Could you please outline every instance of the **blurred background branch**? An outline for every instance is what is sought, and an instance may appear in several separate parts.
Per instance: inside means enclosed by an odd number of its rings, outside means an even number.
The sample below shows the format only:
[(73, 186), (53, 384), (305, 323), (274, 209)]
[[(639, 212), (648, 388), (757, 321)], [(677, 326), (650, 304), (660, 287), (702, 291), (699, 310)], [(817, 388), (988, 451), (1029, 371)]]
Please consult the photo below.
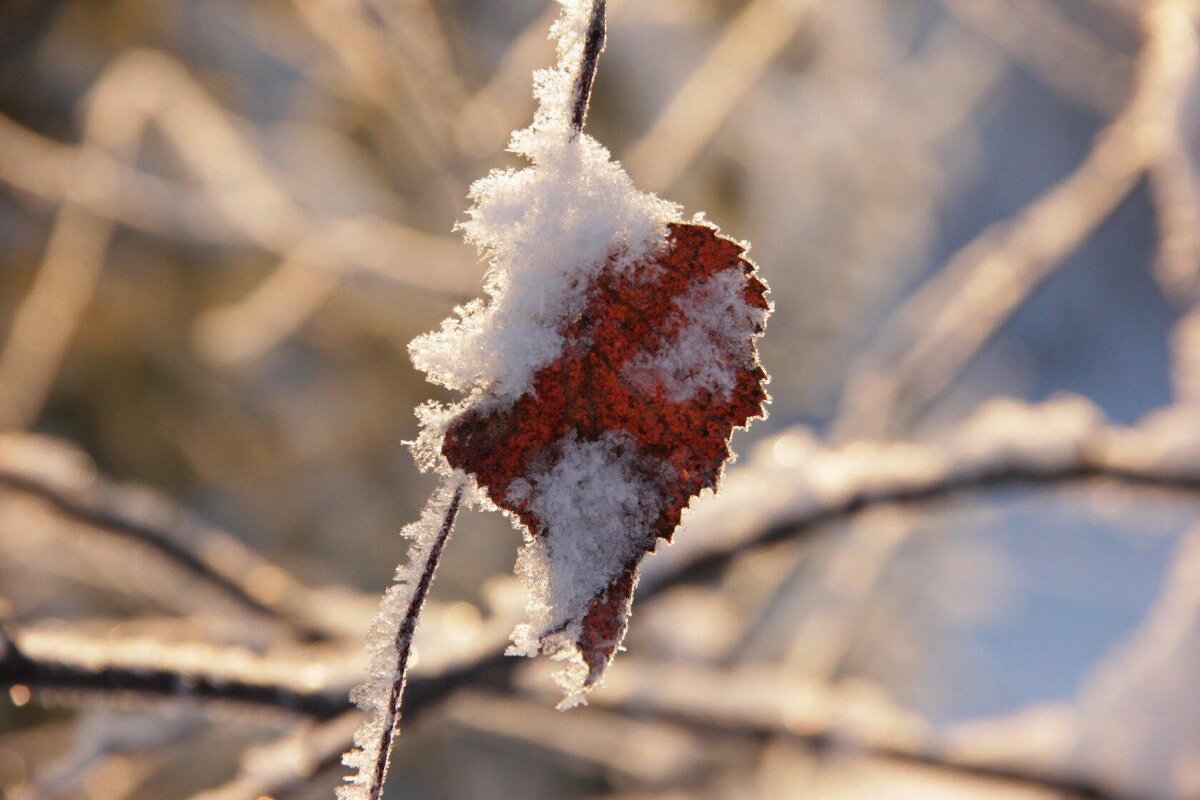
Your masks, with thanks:
[[(773, 378), (772, 418), (741, 439), (720, 495), (696, 502), (675, 542), (647, 560), (627, 654), (588, 711), (551, 713), (542, 668), (501, 655), (524, 600), (508, 577), (517, 535), (489, 516), (465, 513), (419, 634), (393, 783), (398, 795), (559, 797), (1078, 798), (1189, 800), (1199, 795), (1200, 560), (1195, 523), (1200, 485), (1200, 80), (1200, 5), (1193, 0), (663, 0), (610, 0), (610, 43), (593, 94), (588, 127), (623, 160), (636, 182), (725, 221), (727, 234), (751, 240), (778, 307), (763, 354)], [(402, 446), (416, 431), (408, 409), (436, 393), (408, 366), (403, 344), (478, 291), (485, 266), (452, 235), (471, 179), (516, 163), (502, 152), (507, 136), (531, 117), (530, 71), (550, 63), (552, 3), (531, 0), (477, 4), (403, 0), (63, 2), (0, 7), (0, 528), (0, 786), (4, 796), (50, 799), (329, 797), (356, 716), (344, 696), (361, 671), (359, 642), (404, 545), (394, 535), (430, 490)]]

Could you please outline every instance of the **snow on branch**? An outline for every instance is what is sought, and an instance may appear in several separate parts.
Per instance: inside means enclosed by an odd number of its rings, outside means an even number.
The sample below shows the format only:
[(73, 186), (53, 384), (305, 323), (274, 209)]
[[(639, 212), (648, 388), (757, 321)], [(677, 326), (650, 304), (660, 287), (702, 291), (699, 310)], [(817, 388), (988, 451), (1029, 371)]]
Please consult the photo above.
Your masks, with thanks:
[[(1170, 407), (1152, 414), (1133, 427), (1112, 426), (1086, 399), (1065, 397), (1035, 406), (1012, 400), (992, 400), (965, 422), (925, 441), (860, 441), (832, 447), (798, 429), (762, 442), (748, 462), (729, 471), (721, 498), (706, 498), (686, 515), (684, 535), (651, 562), (643, 584), (643, 599), (730, 562), (753, 548), (812, 533), (823, 525), (889, 503), (924, 504), (1015, 485), (1051, 487), (1081, 481), (1110, 480), (1137, 487), (1200, 493), (1200, 420), (1193, 407)], [(192, 650), (168, 643), (122, 647), (88, 645), (85, 638), (27, 632), (0, 653), (0, 684), (110, 696), (134, 695), (293, 711), (318, 719), (333, 719), (350, 709), (332, 686), (316, 687), (296, 663), (225, 647)], [(496, 686), (511, 685), (516, 661), (494, 652), (461, 661), (437, 674), (413, 678), (406, 709), (409, 719), (485, 676)], [(382, 719), (370, 728), (380, 734), (396, 722), (393, 671), (401, 654), (390, 635), (397, 629), (393, 621), (385, 625), (387, 642), (377, 646), (377, 671), (389, 668), (379, 686), (387, 690)], [(446, 488), (435, 500), (421, 525), (434, 545), (441, 540), (453, 489)], [(415, 599), (398, 587), (389, 594), (389, 607), (409, 609)], [(415, 577), (416, 596), (428, 588), (425, 570)]]
[(452, 475), (429, 499), (420, 519), (406, 528), (402, 535), (412, 540), (408, 563), (398, 568), (395, 583), (385, 594), (367, 639), (368, 679), (351, 694), (352, 699), (368, 716), (354, 734), (354, 745), (342, 762), (356, 771), (338, 791), (339, 800), (379, 800), (389, 767), (392, 742), (399, 732), (402, 701), (407, 680), (413, 637), (444, 548), (453, 527), (464, 495), (465, 479), (460, 475)]
[(329, 638), (334, 631), (315, 617), (305, 588), (286, 571), (255, 553), (232, 535), (198, 519), (148, 488), (115, 485), (99, 477), (85, 455), (68, 444), (41, 436), (13, 433), (0, 436), (0, 492), (34, 499), (56, 515), (72, 521), (80, 531), (95, 531), (129, 540), (154, 552), (166, 562), (211, 586), (243, 610), (287, 626), (301, 639), (315, 641)]
[(54, 692), (69, 699), (73, 696), (185, 701), (286, 712), (325, 720), (349, 709), (344, 696), (350, 670), (344, 664), (323, 663), (313, 652), (302, 650), (265, 656), (240, 647), (190, 643), (167, 643), (148, 638), (89, 637), (59, 631), (30, 629), (15, 635), (0, 653), (0, 686), (21, 685), (33, 690)]
[(761, 443), (746, 464), (728, 472), (720, 498), (705, 497), (684, 516), (684, 528), (676, 543), (648, 562), (643, 576), (642, 597), (691, 579), (694, 574), (721, 567), (751, 549), (804, 535), (827, 523), (843, 519), (875, 505), (894, 503), (923, 504), (959, 495), (1017, 485), (1035, 486), (1103, 479), (1134, 485), (1200, 493), (1200, 416), (1193, 407), (1173, 406), (1154, 412), (1134, 427), (1112, 426), (1086, 398), (1065, 395), (1037, 406), (1010, 399), (992, 399), (963, 423), (928, 441), (859, 440), (835, 447), (821, 442), (805, 429), (795, 429)]
[[(644, 599), (692, 579), (698, 573), (722, 567), (750, 550), (788, 539), (806, 536), (828, 523), (852, 517), (872, 507), (892, 503), (920, 505), (1011, 486), (1051, 487), (1080, 481), (1109, 480), (1133, 486), (1200, 494), (1200, 415), (1184, 405), (1153, 413), (1135, 427), (1111, 426), (1085, 399), (1065, 397), (1031, 407), (1016, 400), (994, 400), (960, 425), (929, 441), (859, 441), (840, 446), (824, 445), (803, 429), (792, 430), (762, 442), (748, 461), (728, 471), (720, 498), (706, 497), (685, 515), (683, 534), (649, 563), (640, 592)], [(159, 661), (146, 662), (127, 649), (122, 665), (88, 669), (54, 661), (34, 662), (10, 648), (0, 667), (0, 686), (23, 682), (34, 688), (77, 688), (100, 692), (132, 691), (171, 697), (185, 681)], [(454, 663), (437, 674), (415, 677), (410, 685), (408, 711), (410, 716), (487, 675), (504, 677), (517, 662), (493, 651)], [(224, 685), (197, 667), (189, 693), (203, 698), (302, 710), (327, 708), (307, 693), (278, 692), (260, 680), (252, 691), (236, 682)], [(160, 643), (156, 652), (166, 653), (176, 645)]]
[[(606, 691), (592, 696), (595, 709), (642, 721), (673, 723), (691, 730), (757, 738), (779, 738), (799, 742), (815, 749), (840, 751), (872, 759), (926, 768), (940, 773), (1015, 790), (1047, 792), (1068, 800), (1144, 800), (1140, 795), (1123, 793), (1086, 777), (1046, 768), (1035, 760), (978, 758), (945, 745), (938, 733), (917, 716), (898, 707), (873, 686), (854, 683), (832, 687), (788, 677), (775, 667), (748, 665), (722, 670), (688, 663), (628, 661), (614, 665)], [(541, 739), (549, 743), (563, 735), (552, 728), (541, 732)], [(538, 694), (550, 692), (550, 686), (536, 686)], [(470, 723), (464, 713), (459, 724)]]

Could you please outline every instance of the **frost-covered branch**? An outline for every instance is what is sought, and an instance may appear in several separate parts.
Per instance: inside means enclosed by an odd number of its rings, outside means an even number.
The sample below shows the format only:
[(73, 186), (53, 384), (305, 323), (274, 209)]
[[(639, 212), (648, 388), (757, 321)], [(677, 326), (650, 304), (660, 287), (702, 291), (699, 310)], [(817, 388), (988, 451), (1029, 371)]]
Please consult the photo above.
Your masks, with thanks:
[[(744, 465), (729, 471), (721, 497), (705, 499), (689, 512), (675, 544), (646, 563), (642, 600), (726, 564), (752, 549), (813, 533), (825, 525), (889, 502), (922, 505), (1012, 486), (1051, 487), (1105, 479), (1134, 487), (1200, 493), (1200, 419), (1187, 407), (1164, 409), (1131, 428), (1111, 425), (1085, 400), (1064, 398), (1038, 406), (998, 400), (936, 439), (919, 442), (861, 441), (838, 447), (823, 444), (801, 431), (790, 431), (763, 443)], [(323, 691), (297, 682), (295, 661), (283, 663), (277, 658), (250, 659), (241, 673), (229, 672), (231, 649), (207, 651), (187, 665), (172, 645), (157, 645), (154, 651), (127, 649), (122, 660), (106, 655), (102, 662), (82, 659), (78, 640), (66, 647), (8, 648), (0, 662), (0, 684), (111, 695), (134, 694), (159, 699), (184, 699), (295, 712), (328, 720), (350, 709), (332, 688)], [(465, 661), (437, 675), (415, 677), (406, 692), (405, 717), (410, 720), (462, 688), (484, 680), (500, 688), (511, 684), (518, 661), (495, 652)], [(387, 660), (383, 726), (371, 729), (381, 734), (396, 723), (393, 669), (402, 656), (391, 624), (380, 652)], [(443, 497), (426, 526), (440, 542), (450, 497)], [(423, 567), (413, 580), (419, 594), (427, 590), (431, 573)], [(891, 756), (924, 761), (928, 754), (900, 749)], [(612, 685), (594, 699), (603, 704), (613, 691)], [(1007, 771), (980, 769), (1005, 779)], [(402, 608), (413, 609), (412, 598)]]
[(240, 800), (263, 797), (280, 798), (296, 792), (321, 773), (337, 765), (359, 720), (359, 715), (353, 711), (327, 721), (318, 723), (304, 723), (282, 737), (267, 744), (251, 748), (244, 754), (238, 774), (224, 784), (194, 795), (191, 800)]
[(592, 0), (592, 7), (579, 70), (572, 92), (571, 105), (571, 128), (575, 135), (581, 132), (584, 126), (599, 58), (605, 44), (606, 32), (606, 0)]
[(126, 539), (148, 549), (172, 565), (211, 586), (246, 611), (290, 627), (302, 639), (315, 640), (330, 638), (329, 626), (314, 619), (306, 601), (307, 589), (281, 568), (256, 554), (232, 535), (196, 519), (161, 496), (145, 488), (122, 487), (100, 479), (81, 453), (55, 440), (20, 434), (0, 436), (0, 493), (17, 495), (37, 501), (51, 512), (75, 523), (79, 531), (93, 531)]
[[(836, 521), (848, 519), (868, 509), (896, 502), (919, 506), (1015, 486), (1050, 488), (1104, 480), (1140, 488), (1200, 493), (1200, 421), (1192, 408), (1180, 407), (1163, 410), (1131, 428), (1110, 425), (1084, 399), (1067, 397), (1034, 407), (1014, 401), (993, 401), (959, 426), (932, 440), (921, 442), (862, 441), (836, 447), (822, 444), (803, 431), (793, 430), (763, 442), (745, 463), (728, 471), (720, 498), (707, 497), (689, 511), (675, 543), (646, 562), (640, 596), (644, 599), (731, 563), (744, 553), (778, 542), (807, 536)], [(440, 701), (458, 688), (511, 669), (517, 663), (497, 652), (471, 658), (437, 675), (415, 677), (409, 686), (406, 711), (410, 716)], [(116, 670), (113, 689), (154, 683)], [(214, 687), (206, 691), (212, 698), (235, 700)], [(432, 528), (439, 530), (444, 515), (439, 505)], [(89, 685), (103, 692), (102, 682), (89, 678)], [(174, 685), (160, 670), (152, 670), (168, 685)], [(394, 653), (390, 632), (385, 653)], [(271, 704), (269, 692), (258, 702)]]
[(824, 525), (848, 518), (870, 507), (895, 503), (919, 505), (1011, 487), (1052, 487), (1101, 479), (1143, 488), (1200, 493), (1200, 418), (1194, 407), (1174, 406), (1153, 413), (1134, 427), (1113, 426), (1086, 398), (1067, 396), (1036, 406), (1005, 398), (987, 403), (965, 422), (928, 441), (857, 441), (838, 446), (826, 445), (799, 428), (767, 441), (756, 450), (749, 463), (729, 472), (719, 498), (707, 497), (689, 512), (676, 543), (649, 560), (643, 573), (642, 596), (648, 596), (728, 564), (750, 550), (815, 533)]
[(448, 478), (427, 504), (420, 520), (407, 528), (403, 534), (412, 540), (408, 563), (398, 569), (396, 583), (385, 594), (366, 644), (370, 661), (368, 679), (351, 694), (355, 703), (367, 713), (367, 720), (354, 732), (354, 747), (345, 756), (344, 763), (357, 771), (338, 792), (340, 800), (377, 800), (381, 797), (389, 766), (393, 740), (399, 733), (402, 702), (407, 681), (412, 644), (422, 610), (447, 541), (455, 523), (465, 489), (465, 477), (456, 474)]
[(321, 666), (310, 653), (263, 656), (243, 648), (193, 644), (174, 644), (148, 640), (113, 640), (41, 631), (26, 631), (14, 637), (0, 654), (0, 687), (22, 685), (32, 690), (84, 696), (99, 695), (109, 699), (120, 697), (179, 701), (291, 713), (327, 720), (349, 709), (344, 696), (345, 682), (333, 679), (339, 671)]
[[(1081, 778), (1065, 778), (1022, 767), (971, 761), (938, 750), (922, 737), (918, 722), (878, 703), (876, 698), (844, 697), (836, 690), (790, 686), (758, 676), (751, 681), (691, 666), (673, 665), (664, 670), (643, 662), (613, 672), (606, 691), (593, 695), (593, 703), (608, 712), (681, 725), (698, 731), (757, 738), (767, 736), (797, 739), (823, 749), (830, 748), (1028, 788), (1062, 792), (1068, 797), (1104, 800), (1142, 800), (1108, 792)], [(55, 689), (78, 694), (131, 695), (156, 699), (189, 699), (230, 706), (286, 711), (313, 718), (315, 724), (305, 724), (284, 738), (248, 752), (241, 771), (227, 784), (196, 796), (208, 800), (259, 795), (282, 796), (331, 766), (345, 748), (358, 718), (337, 695), (236, 677), (231, 670), (220, 673), (112, 665), (92, 670), (78, 663), (30, 656), (11, 648), (0, 661), (0, 686), (18, 682), (35, 689)], [(507, 676), (519, 660), (490, 656), (458, 673), (465, 681), (433, 679), (414, 680), (414, 694), (405, 710), (411, 715), (424, 710), (480, 676), (481, 667), (508, 665)], [(467, 695), (454, 716), (462, 725), (470, 722), (469, 704), (476, 695)], [(554, 735), (539, 735), (541, 746), (552, 747)], [(223, 654), (214, 650), (209, 658), (220, 664)], [(542, 716), (544, 724), (551, 724), (559, 715)], [(582, 732), (591, 727), (584, 721), (573, 727)], [(638, 774), (649, 774), (651, 767), (643, 765)], [(281, 670), (293, 665), (277, 662)]]
[[(1117, 791), (1081, 775), (1062, 774), (1016, 761), (1002, 762), (969, 757), (944, 744), (926, 722), (890, 703), (882, 694), (868, 686), (829, 687), (786, 678), (773, 668), (750, 666), (721, 670), (684, 663), (627, 662), (612, 670), (606, 691), (593, 696), (592, 704), (599, 712), (661, 723), (671, 723), (696, 732), (758, 739), (779, 738), (800, 742), (817, 750), (841, 753), (926, 768), (936, 772), (1027, 791), (1051, 792), (1071, 800), (1146, 800), (1150, 799)], [(542, 740), (550, 743), (562, 735), (553, 729), (539, 733)], [(460, 713), (451, 717), (469, 725), (469, 717)], [(546, 725), (553, 726), (555, 720), (546, 717)]]

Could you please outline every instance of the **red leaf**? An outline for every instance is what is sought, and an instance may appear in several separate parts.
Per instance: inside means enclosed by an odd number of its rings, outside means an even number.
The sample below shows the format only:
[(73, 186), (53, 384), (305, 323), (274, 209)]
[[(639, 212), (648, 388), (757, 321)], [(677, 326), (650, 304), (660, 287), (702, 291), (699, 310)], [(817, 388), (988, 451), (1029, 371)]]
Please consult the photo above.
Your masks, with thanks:
[(656, 259), (630, 270), (617, 270), (613, 256), (588, 289), (584, 312), (562, 324), (564, 347), (560, 358), (536, 372), (532, 389), (508, 405), (476, 404), (454, 420), (446, 431), (442, 452), (451, 465), (470, 472), (496, 505), (515, 514), (534, 536), (550, 536), (552, 520), (541, 519), (532, 506), (529, 481), (562, 460), (564, 443), (612, 441), (612, 433), (634, 451), (627, 460), (661, 503), (643, 530), (629, 531), (632, 554), (589, 604), (581, 620), (566, 619), (554, 630), (538, 632), (540, 639), (579, 624), (575, 645), (588, 668), (585, 686), (596, 682), (623, 638), (640, 561), (660, 537), (670, 540), (685, 507), (703, 488), (714, 488), (728, 458), (731, 432), (764, 412), (766, 375), (758, 362), (754, 339), (761, 331), (769, 307), (766, 290), (741, 246), (706, 224), (671, 224), (666, 248)]

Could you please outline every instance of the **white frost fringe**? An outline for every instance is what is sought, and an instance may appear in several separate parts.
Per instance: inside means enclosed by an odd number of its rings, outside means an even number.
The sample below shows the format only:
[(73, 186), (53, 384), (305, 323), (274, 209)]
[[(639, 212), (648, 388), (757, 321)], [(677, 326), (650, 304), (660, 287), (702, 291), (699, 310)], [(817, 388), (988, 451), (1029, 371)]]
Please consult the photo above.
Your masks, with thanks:
[(367, 637), (368, 676), (364, 683), (352, 691), (351, 698), (368, 716), (354, 733), (354, 748), (343, 757), (343, 763), (356, 771), (337, 791), (338, 800), (372, 800), (383, 787), (375, 785), (378, 760), (390, 742), (390, 730), (399, 709), (391, 708), (393, 686), (407, 677), (398, 673), (398, 656), (401, 645), (411, 645), (411, 640), (398, 640), (398, 634), (407, 617), (420, 613), (420, 607), (413, 608), (415, 592), (439, 539), (443, 540), (447, 516), (457, 493), (463, 490), (463, 478), (460, 474), (448, 477), (427, 501), (419, 520), (405, 527), (401, 535), (412, 540), (407, 563), (396, 570), (396, 583), (386, 591)]

